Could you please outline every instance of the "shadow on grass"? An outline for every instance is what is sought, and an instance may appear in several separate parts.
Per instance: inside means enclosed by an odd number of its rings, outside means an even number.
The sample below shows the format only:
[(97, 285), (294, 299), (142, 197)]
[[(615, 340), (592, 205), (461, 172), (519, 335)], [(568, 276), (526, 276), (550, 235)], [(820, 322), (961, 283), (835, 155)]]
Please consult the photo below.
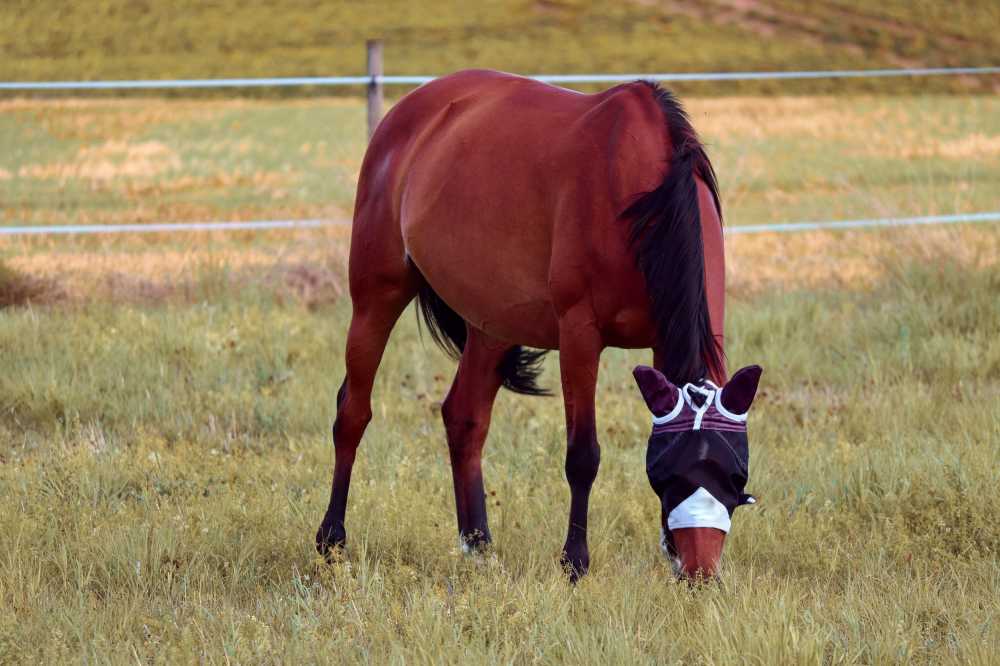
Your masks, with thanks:
[(50, 303), (63, 300), (66, 295), (56, 280), (34, 277), (11, 268), (0, 261), (0, 309), (19, 306)]

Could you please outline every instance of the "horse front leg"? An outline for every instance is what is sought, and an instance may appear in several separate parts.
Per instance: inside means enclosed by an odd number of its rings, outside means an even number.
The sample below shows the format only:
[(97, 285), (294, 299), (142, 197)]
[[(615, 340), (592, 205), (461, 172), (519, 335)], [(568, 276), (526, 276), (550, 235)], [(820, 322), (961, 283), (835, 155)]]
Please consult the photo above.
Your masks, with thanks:
[(562, 552), (561, 562), (573, 583), (589, 570), (590, 561), (587, 537), (589, 494), (599, 468), (600, 450), (596, 434), (595, 399), (600, 355), (603, 348), (601, 337), (592, 316), (582, 313), (576, 317), (567, 316), (560, 320), (559, 354), (561, 379), (564, 396), (568, 442), (565, 469), (571, 495), (567, 538)]

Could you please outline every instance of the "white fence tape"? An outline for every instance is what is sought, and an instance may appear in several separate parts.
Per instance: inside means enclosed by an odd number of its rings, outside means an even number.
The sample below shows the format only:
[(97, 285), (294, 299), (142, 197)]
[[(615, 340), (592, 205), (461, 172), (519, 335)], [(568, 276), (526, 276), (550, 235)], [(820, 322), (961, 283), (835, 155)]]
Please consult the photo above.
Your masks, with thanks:
[[(236, 222), (205, 222), (99, 225), (18, 226), (0, 227), (0, 236), (31, 235), (66, 235), (132, 233), (154, 233), (188, 231), (221, 231), (314, 228), (329, 226), (347, 226), (351, 223), (347, 220), (304, 219), (300, 220), (271, 220)], [(1000, 211), (989, 212), (913, 217), (801, 222), (730, 226), (725, 227), (726, 234), (778, 233), (823, 230), (845, 230), (884, 227), (896, 227), (941, 224), (1000, 222)]]
[(72, 235), (126, 233), (148, 233), (190, 231), (219, 231), (312, 228), (334, 225), (349, 225), (348, 221), (323, 220), (319, 219), (304, 219), (302, 220), (276, 220), (221, 222), (154, 223), (146, 224), (94, 225), (53, 225), (0, 227), (0, 236), (29, 235)]
[(877, 218), (850, 220), (780, 223), (751, 225), (729, 226), (724, 229), (727, 234), (744, 234), (778, 232), (794, 232), (824, 230), (844, 230), (885, 227), (902, 227), (907, 226), (994, 222), (1000, 221), (1000, 211), (990, 212), (895, 218)]
[[(434, 80), (434, 76), (363, 76), (243, 78), (158, 80), (9, 82), (0, 82), (0, 90), (38, 91), (213, 88), (286, 87), (295, 86), (358, 86), (378, 82), (384, 85), (419, 85)], [(767, 71), (679, 73), (661, 73), (533, 75), (529, 78), (552, 83), (614, 83), (645, 79), (660, 81), (691, 81), (784, 80), (903, 77), (959, 75), (1000, 75), (1000, 66), (982, 67), (877, 69), (861, 70)]]
[(199, 79), (157, 80), (80, 81), (18, 82), (0, 82), (0, 90), (92, 90), (204, 88), (261, 87), (318, 86), (337, 86), (366, 85), (371, 82), (371, 77), (363, 76), (346, 76), (342, 77), (309, 77), (263, 78)]

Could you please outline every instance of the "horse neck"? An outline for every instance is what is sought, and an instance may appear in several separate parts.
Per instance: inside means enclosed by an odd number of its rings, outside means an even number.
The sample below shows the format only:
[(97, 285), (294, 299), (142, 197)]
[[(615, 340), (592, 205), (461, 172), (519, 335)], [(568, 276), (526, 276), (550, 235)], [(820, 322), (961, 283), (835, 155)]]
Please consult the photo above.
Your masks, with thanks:
[[(721, 341), (722, 339), (720, 335), (720, 347), (723, 353), (722, 358), (723, 365), (719, 372), (713, 372), (709, 371), (707, 378), (714, 382), (718, 386), (724, 386), (729, 377), (725, 366), (726, 362), (725, 349)], [(666, 351), (658, 346), (653, 348), (654, 357), (653, 364), (654, 368), (663, 373), (666, 365)]]

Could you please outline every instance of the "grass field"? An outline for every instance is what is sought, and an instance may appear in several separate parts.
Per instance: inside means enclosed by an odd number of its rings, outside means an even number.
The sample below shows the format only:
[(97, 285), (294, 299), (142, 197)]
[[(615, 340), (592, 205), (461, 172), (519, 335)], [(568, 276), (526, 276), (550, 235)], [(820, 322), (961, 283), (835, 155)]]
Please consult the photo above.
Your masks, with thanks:
[[(496, 549), (478, 560), (458, 554), (450, 475), (439, 408), (455, 366), (418, 334), (412, 312), (400, 320), (376, 385), (373, 420), (354, 471), (347, 558), (330, 566), (317, 559), (310, 542), (327, 500), (332, 453), (329, 435), (349, 304), (344, 294), (345, 229), (257, 234), (0, 240), (0, 661), (177, 662), (812, 663), (994, 663), (999, 649), (1000, 464), (1000, 229), (984, 226), (885, 232), (738, 237), (730, 239), (729, 363), (760, 363), (767, 369), (751, 421), (751, 490), (761, 503), (736, 514), (721, 584), (694, 590), (674, 581), (656, 546), (658, 510), (642, 469), (648, 418), (629, 373), (646, 355), (609, 349), (602, 360), (598, 423), (603, 453), (591, 511), (592, 575), (573, 589), (557, 567), (569, 500), (563, 475), (564, 425), (560, 400), (500, 395), (484, 463)], [(11, 101), (0, 106), (0, 194), (5, 224), (346, 215), (362, 148), (362, 106), (346, 100), (232, 102), (129, 100), (72, 102)], [(729, 223), (986, 210), (996, 206), (1000, 109), (990, 97), (693, 99), (689, 103), (719, 171)], [(555, 357), (543, 382), (557, 388)]]

